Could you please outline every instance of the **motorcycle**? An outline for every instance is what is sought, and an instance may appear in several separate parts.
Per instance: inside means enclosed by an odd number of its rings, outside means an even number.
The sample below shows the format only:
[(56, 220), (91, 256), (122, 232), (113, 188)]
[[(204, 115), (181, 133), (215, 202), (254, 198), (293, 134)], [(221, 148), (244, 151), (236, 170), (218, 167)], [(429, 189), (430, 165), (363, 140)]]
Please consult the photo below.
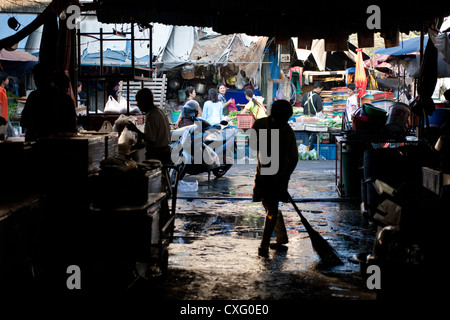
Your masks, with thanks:
[(237, 130), (234, 126), (229, 126), (227, 122), (223, 121), (219, 124), (212, 125), (203, 119), (199, 118), (195, 118), (195, 124), (171, 131), (172, 142), (171, 145), (172, 153), (171, 155), (173, 163), (178, 167), (179, 173), (178, 177), (181, 181), (186, 174), (193, 175), (199, 174), (204, 172), (208, 172), (208, 181), (210, 178), (211, 171), (215, 177), (219, 178), (223, 176), (232, 166), (236, 149), (236, 141)]

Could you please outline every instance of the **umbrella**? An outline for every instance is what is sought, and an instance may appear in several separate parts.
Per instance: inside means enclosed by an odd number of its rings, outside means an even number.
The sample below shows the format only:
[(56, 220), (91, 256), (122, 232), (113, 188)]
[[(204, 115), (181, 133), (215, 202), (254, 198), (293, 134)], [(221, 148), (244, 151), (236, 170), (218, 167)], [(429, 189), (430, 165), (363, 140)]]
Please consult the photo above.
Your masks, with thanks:
[(357, 55), (355, 71), (355, 84), (358, 89), (358, 97), (360, 98), (366, 95), (367, 79), (365, 71), (364, 64), (362, 57), (362, 49), (358, 48), (357, 51)]

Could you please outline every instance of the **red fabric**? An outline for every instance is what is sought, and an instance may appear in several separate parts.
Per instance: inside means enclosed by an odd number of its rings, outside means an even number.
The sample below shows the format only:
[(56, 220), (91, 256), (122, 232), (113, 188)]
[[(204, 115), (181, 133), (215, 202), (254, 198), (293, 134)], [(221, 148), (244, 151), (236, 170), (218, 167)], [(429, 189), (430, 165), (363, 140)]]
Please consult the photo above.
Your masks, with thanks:
[(4, 88), (2, 87), (0, 87), (0, 99), (1, 111), (1, 116), (7, 120), (8, 120), (8, 104), (6, 92)]
[(364, 64), (362, 56), (362, 49), (358, 48), (357, 51), (357, 55), (355, 71), (355, 84), (358, 89), (358, 97), (360, 98), (366, 95), (367, 79), (365, 71)]

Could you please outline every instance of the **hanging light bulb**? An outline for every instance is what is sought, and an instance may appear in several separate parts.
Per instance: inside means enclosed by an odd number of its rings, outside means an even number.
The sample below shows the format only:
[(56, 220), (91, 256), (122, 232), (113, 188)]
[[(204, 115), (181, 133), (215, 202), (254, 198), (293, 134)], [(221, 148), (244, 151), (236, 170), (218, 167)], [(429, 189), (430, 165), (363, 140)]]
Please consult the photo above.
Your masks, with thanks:
[(15, 31), (16, 31), (20, 28), (21, 24), (19, 23), (15, 17), (10, 17), (7, 22), (9, 27)]
[(65, 10), (64, 10), (60, 13), (59, 17), (61, 20), (65, 20), (67, 18)]

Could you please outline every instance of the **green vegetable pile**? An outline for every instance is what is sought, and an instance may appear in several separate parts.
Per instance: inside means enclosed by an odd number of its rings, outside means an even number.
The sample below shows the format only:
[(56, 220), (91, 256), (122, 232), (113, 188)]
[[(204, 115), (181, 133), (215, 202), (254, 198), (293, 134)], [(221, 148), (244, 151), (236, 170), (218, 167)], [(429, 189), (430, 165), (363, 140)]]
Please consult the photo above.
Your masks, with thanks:
[(318, 160), (318, 154), (316, 150), (315, 149), (311, 151), (299, 151), (299, 160)]
[(303, 108), (301, 107), (294, 107), (292, 108), (293, 110), (293, 115), (302, 115), (303, 113)]
[(319, 122), (319, 125), (328, 126), (326, 127), (333, 128), (341, 128), (342, 126), (342, 118), (338, 116), (331, 119), (324, 119)]
[[(231, 111), (228, 115), (228, 117), (232, 117), (236, 116), (239, 112), (240, 111)], [(232, 118), (231, 122), (233, 125), (237, 125), (237, 118), (233, 119)]]

